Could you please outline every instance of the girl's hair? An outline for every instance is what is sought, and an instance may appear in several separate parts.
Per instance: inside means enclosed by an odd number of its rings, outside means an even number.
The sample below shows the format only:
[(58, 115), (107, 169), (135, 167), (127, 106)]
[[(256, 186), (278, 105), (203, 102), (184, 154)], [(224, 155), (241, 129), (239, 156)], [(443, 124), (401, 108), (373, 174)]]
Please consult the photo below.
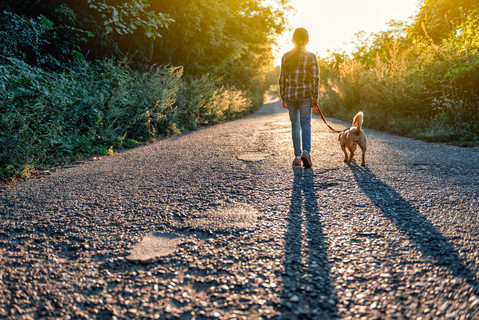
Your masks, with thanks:
[(292, 73), (298, 67), (299, 63), (300, 50), (301, 46), (305, 45), (309, 40), (309, 34), (307, 30), (303, 28), (296, 28), (293, 34), (293, 38), (292, 40), (295, 45), (295, 48), (291, 51), (293, 52), (291, 56), (287, 59), (285, 61), (285, 69), (288, 74)]

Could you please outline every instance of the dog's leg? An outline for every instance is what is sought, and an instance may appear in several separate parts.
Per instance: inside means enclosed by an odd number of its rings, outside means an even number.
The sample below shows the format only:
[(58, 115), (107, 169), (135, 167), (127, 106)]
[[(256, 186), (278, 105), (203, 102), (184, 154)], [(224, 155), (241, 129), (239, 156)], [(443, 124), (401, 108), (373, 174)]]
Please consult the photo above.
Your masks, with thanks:
[(347, 162), (348, 160), (348, 156), (345, 146), (346, 145), (340, 144), (341, 145), (341, 149), (343, 150), (345, 156), (344, 158), (344, 162)]
[(364, 144), (360, 144), (360, 146), (362, 153), (362, 157), (361, 166), (365, 166), (366, 165), (365, 162), (366, 145), (365, 143)]
[(354, 155), (355, 148), (348, 148), (350, 152), (349, 159), (348, 161), (350, 162), (348, 163), (352, 163)]

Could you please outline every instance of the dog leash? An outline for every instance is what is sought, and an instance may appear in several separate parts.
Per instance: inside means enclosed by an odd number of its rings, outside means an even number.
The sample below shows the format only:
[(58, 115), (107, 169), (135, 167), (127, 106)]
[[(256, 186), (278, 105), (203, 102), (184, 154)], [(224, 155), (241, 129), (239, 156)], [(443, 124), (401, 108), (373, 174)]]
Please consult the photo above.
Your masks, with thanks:
[(329, 125), (326, 120), (322, 112), (322, 111), (318, 105), (317, 105), (313, 107), (315, 108), (315, 109), (322, 119), (328, 128), (334, 132), (339, 133), (345, 132), (345, 131), (349, 129), (350, 128), (347, 128), (343, 130), (336, 130)]

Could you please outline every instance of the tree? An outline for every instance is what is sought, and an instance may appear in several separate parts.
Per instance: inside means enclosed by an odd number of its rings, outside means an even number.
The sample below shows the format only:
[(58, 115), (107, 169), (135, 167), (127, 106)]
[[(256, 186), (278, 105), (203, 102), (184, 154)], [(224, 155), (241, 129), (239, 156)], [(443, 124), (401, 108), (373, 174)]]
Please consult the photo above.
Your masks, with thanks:
[[(212, 79), (220, 79), (221, 85), (231, 86), (243, 90), (258, 89), (263, 81), (265, 72), (273, 68), (273, 47), (277, 38), (286, 28), (285, 15), (289, 8), (289, 0), (227, 0), (219, 2), (215, 0), (170, 0), (162, 1), (140, 0), (59, 0), (46, 1), (25, 0), (23, 6), (18, 6), (14, 0), (5, 0), (0, 7), (19, 15), (34, 19), (42, 15), (56, 27), (62, 29), (66, 36), (65, 41), (72, 39), (75, 32), (82, 34), (82, 41), (75, 41), (74, 55), (68, 53), (69, 57), (81, 56), (89, 60), (102, 60), (109, 57), (119, 61), (126, 58), (138, 69), (145, 70), (156, 64), (165, 65), (183, 66), (185, 75), (195, 77), (208, 73)], [(59, 52), (58, 48), (50, 48)]]
[(224, 81), (243, 89), (250, 87), (251, 79), (256, 79), (255, 74), (260, 72), (264, 66), (272, 66), (273, 57), (272, 48), (277, 36), (286, 28), (283, 7), (287, 5), (287, 0), (276, 0), (276, 7), (270, 4), (265, 5), (264, 1), (252, 0), (227, 0), (220, 2), (212, 0), (177, 0), (151, 3), (153, 9), (167, 14), (176, 21), (171, 24), (163, 38), (158, 43), (160, 55), (157, 62), (184, 66), (186, 74), (202, 74), (207, 73), (217, 77), (222, 77)]
[(410, 30), (411, 34), (420, 38), (425, 38), (431, 40), (437, 44), (439, 44), (441, 40), (455, 34), (458, 27), (460, 25), (469, 17), (477, 16), (477, 13), (479, 9), (479, 2), (476, 0), (422, 0), (420, 3), (420, 10)]

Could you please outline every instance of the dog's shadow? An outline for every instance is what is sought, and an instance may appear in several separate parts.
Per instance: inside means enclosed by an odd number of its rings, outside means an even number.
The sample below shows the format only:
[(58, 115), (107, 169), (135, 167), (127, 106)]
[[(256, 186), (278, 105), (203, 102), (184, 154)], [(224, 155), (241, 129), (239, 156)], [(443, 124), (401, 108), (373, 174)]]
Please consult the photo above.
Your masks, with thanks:
[(465, 262), (458, 253), (443, 235), (415, 208), (398, 193), (393, 189), (381, 180), (368, 168), (348, 164), (353, 174), (355, 181), (367, 197), (383, 212), (384, 216), (393, 222), (403, 233), (407, 235), (424, 256), (429, 257), (434, 264), (445, 267), (455, 276), (463, 279), (478, 292), (479, 288), (477, 281), (474, 279), (475, 271), (469, 270)]

